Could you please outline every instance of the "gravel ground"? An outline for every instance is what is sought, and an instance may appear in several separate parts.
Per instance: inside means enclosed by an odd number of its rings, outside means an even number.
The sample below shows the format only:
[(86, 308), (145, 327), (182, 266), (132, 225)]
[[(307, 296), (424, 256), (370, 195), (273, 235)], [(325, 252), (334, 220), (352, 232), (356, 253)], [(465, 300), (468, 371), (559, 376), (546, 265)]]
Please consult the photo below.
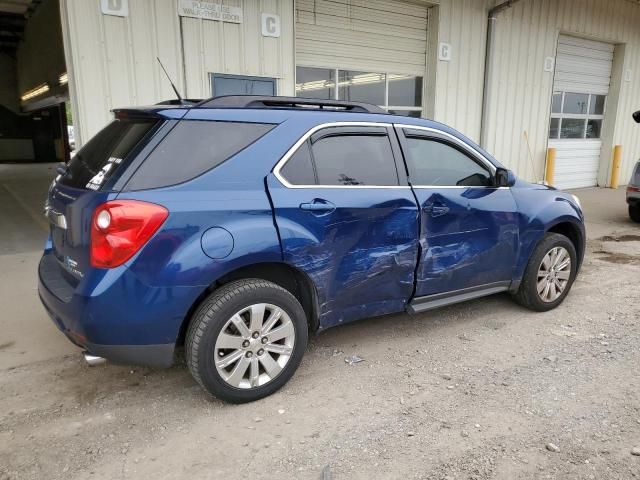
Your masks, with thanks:
[[(415, 316), (399, 315), (363, 321), (328, 331), (313, 338), (299, 371), (284, 389), (263, 401), (239, 406), (228, 405), (207, 396), (192, 380), (183, 364), (165, 371), (107, 365), (89, 369), (77, 353), (0, 369), (0, 479), (70, 479), (197, 478), (360, 479), (383, 478), (424, 479), (640, 479), (640, 446), (640, 294), (640, 228), (624, 220), (614, 224), (597, 226), (605, 234), (590, 240), (583, 270), (565, 302), (556, 310), (542, 314), (529, 312), (514, 304), (507, 295), (499, 295)], [(344, 360), (356, 354), (364, 361), (351, 365)], [(0, 350), (12, 348), (0, 339)]]

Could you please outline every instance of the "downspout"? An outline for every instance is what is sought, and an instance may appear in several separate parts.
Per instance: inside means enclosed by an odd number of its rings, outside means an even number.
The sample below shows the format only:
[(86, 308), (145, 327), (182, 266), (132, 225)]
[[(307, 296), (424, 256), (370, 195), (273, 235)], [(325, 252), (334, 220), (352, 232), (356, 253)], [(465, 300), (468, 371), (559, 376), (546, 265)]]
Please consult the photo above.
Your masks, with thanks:
[(481, 123), (480, 145), (486, 149), (488, 141), (488, 128), (487, 128), (489, 113), (489, 106), (492, 104), (491, 91), (489, 84), (493, 76), (493, 71), (494, 67), (493, 63), (495, 34), (495, 25), (497, 17), (500, 12), (509, 8), (520, 0), (507, 0), (497, 5), (488, 11), (488, 16), (487, 35), (486, 42), (483, 96)]

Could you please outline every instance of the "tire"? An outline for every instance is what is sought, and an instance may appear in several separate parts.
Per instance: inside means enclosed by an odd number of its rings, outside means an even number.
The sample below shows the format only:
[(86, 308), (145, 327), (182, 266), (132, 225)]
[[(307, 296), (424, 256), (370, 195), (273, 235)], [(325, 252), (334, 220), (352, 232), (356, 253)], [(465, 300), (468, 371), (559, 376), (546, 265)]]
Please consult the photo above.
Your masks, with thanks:
[[(563, 235), (552, 233), (546, 233), (531, 255), (518, 290), (513, 296), (517, 303), (532, 310), (541, 312), (550, 310), (557, 307), (564, 299), (570, 290), (575, 279), (578, 264), (575, 247), (569, 239)], [(545, 268), (542, 263), (547, 254), (551, 255), (546, 263), (552, 262), (554, 248), (559, 255), (555, 258), (560, 258), (561, 252), (566, 252), (570, 260), (568, 276), (565, 269), (554, 273), (552, 269), (549, 273), (550, 277), (539, 276), (541, 269)], [(551, 282), (550, 288), (539, 293), (538, 286), (549, 282), (549, 277)], [(557, 297), (553, 298), (551, 287), (556, 295), (559, 283), (565, 286)], [(559, 276), (569, 277), (564, 279)], [(557, 281), (554, 281), (554, 274)], [(549, 297), (544, 298), (545, 294)]]
[(628, 207), (629, 217), (635, 222), (640, 223), (640, 205), (629, 205)]
[[(306, 316), (300, 303), (290, 292), (271, 282), (258, 279), (243, 279), (223, 286), (208, 296), (196, 311), (187, 332), (185, 347), (186, 362), (193, 377), (207, 392), (227, 402), (242, 403), (258, 400), (274, 393), (291, 378), (302, 360), (308, 341), (308, 329)], [(260, 323), (253, 323), (253, 318), (259, 318)], [(266, 330), (258, 330), (258, 325), (262, 325)], [(282, 340), (275, 338), (287, 334)]]

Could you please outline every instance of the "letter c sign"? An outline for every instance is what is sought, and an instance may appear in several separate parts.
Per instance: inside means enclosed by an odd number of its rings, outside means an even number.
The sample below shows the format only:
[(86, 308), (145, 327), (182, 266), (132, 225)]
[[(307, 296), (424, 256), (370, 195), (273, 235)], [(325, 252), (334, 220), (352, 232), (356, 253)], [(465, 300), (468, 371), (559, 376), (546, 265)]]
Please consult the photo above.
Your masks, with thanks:
[(275, 14), (262, 13), (261, 18), (262, 31), (262, 35), (268, 37), (280, 37), (281, 32), (280, 21), (280, 17)]

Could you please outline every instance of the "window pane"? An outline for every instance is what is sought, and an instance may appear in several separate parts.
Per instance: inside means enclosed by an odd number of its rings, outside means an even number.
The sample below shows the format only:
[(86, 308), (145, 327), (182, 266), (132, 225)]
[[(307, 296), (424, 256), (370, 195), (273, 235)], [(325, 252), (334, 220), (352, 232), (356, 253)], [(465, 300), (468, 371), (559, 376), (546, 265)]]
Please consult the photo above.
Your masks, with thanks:
[(296, 96), (303, 97), (321, 99), (335, 99), (335, 70), (331, 69), (327, 69), (303, 67), (296, 67)]
[(397, 115), (405, 116), (415, 118), (421, 118), (421, 114), (422, 114), (421, 110), (388, 110), (388, 113), (392, 114)]
[(246, 76), (232, 76), (213, 74), (213, 90), (212, 94), (215, 96), (232, 95), (275, 95), (275, 80), (271, 78), (265, 78)]
[(551, 118), (550, 125), (549, 138), (553, 139), (557, 139), (558, 138), (560, 119), (556, 118)]
[(602, 120), (591, 119), (587, 121), (586, 138), (600, 138), (601, 130)]
[(565, 93), (564, 101), (563, 114), (587, 114), (587, 109), (589, 94)]
[(296, 185), (312, 185), (316, 183), (309, 149), (308, 142), (305, 142), (294, 154), (287, 162), (281, 171), (282, 176), (290, 183)]
[(552, 96), (552, 113), (561, 113), (562, 105), (562, 93), (560, 92), (554, 92)]
[(275, 126), (271, 124), (213, 121), (182, 120), (164, 139), (139, 168), (126, 186), (127, 190), (155, 188), (177, 184), (194, 178), (216, 167), (248, 146), (264, 135)]
[(409, 148), (408, 159), (409, 176), (413, 184), (418, 185), (451, 186), (491, 186), (491, 180), (490, 173), (476, 162), (463, 153), (453, 147), (441, 142), (422, 138), (407, 138), (407, 143)]
[(591, 102), (589, 112), (590, 114), (603, 115), (606, 96), (602, 95), (591, 95)]
[(579, 119), (565, 118), (561, 120), (560, 138), (584, 138), (584, 131), (586, 119)]
[(388, 105), (395, 106), (422, 106), (422, 77), (418, 77), (409, 75), (388, 74), (389, 89), (388, 94)]
[(109, 124), (86, 143), (69, 162), (67, 173), (60, 178), (60, 183), (76, 188), (98, 190), (111, 178), (116, 179), (115, 172), (127, 169), (123, 166), (129, 155), (146, 134), (150, 132), (158, 122), (154, 120), (115, 120)]
[(398, 178), (389, 140), (386, 135), (373, 136), (361, 135), (341, 135), (322, 138), (312, 145), (314, 159), (316, 164), (319, 185), (398, 185)]
[(349, 101), (353, 101), (370, 103), (376, 105), (385, 105), (385, 74), (350, 71), (339, 71), (339, 99)]

